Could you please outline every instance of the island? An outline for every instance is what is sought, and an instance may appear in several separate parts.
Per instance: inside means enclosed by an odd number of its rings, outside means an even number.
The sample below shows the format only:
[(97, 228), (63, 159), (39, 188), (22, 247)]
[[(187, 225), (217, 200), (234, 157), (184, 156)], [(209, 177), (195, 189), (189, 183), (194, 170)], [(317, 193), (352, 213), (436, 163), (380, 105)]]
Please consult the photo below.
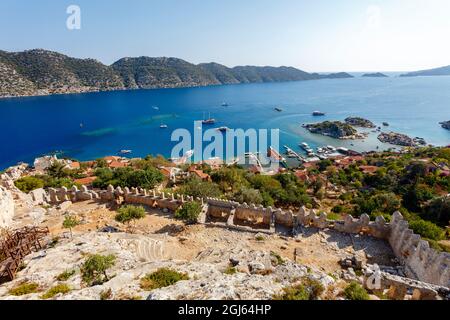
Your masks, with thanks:
[(387, 132), (383, 132), (378, 136), (378, 140), (384, 143), (387, 143), (400, 146), (412, 147), (416, 147), (422, 145), (426, 145), (426, 141), (422, 138), (418, 137), (412, 138), (404, 134), (393, 132), (385, 133)]
[(345, 123), (346, 123), (353, 126), (367, 128), (376, 128), (376, 125), (372, 122), (369, 120), (359, 117), (349, 117), (345, 119)]
[(341, 139), (345, 140), (352, 139), (364, 139), (368, 135), (364, 133), (360, 133), (349, 124), (338, 121), (323, 121), (325, 122), (309, 124), (305, 124), (302, 126), (312, 133), (331, 137), (337, 139)]
[(367, 73), (361, 76), (364, 77), (388, 77), (388, 76), (382, 73), (378, 72), (376, 73)]
[(440, 124), (442, 127), (443, 128), (449, 130), (450, 130), (450, 120), (448, 121), (440, 122)]

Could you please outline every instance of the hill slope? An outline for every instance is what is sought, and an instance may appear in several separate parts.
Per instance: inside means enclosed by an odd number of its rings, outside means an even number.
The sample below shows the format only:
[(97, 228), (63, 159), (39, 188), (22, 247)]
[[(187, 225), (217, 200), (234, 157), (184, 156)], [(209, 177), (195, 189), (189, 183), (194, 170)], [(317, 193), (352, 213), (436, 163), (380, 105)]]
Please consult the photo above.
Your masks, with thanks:
[(443, 67), (425, 70), (407, 73), (399, 76), (404, 77), (425, 76), (443, 76), (450, 75), (450, 66), (447, 66)]
[(189, 87), (228, 84), (315, 80), (329, 78), (348, 78), (353, 76), (346, 73), (323, 75), (305, 72), (292, 67), (274, 67), (240, 66), (231, 68), (215, 63), (205, 63), (196, 65), (180, 59), (163, 57), (155, 58), (149, 57), (123, 58), (109, 66), (92, 59), (77, 59), (55, 52), (39, 49), (20, 52), (12, 52), (0, 51), (0, 97), (7, 97), (86, 92), (124, 89)]

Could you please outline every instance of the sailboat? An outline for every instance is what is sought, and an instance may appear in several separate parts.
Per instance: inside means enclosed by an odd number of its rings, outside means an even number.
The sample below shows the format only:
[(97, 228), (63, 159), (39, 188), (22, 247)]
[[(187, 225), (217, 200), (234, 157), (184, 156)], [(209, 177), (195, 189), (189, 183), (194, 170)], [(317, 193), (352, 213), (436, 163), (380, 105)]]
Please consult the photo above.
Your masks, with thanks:
[(161, 123), (160, 127), (161, 129), (165, 129), (169, 127), (165, 124)]
[(204, 118), (206, 117), (203, 117), (202, 124), (213, 124), (217, 121), (213, 118), (211, 118), (211, 113), (209, 113), (209, 118), (207, 119)]

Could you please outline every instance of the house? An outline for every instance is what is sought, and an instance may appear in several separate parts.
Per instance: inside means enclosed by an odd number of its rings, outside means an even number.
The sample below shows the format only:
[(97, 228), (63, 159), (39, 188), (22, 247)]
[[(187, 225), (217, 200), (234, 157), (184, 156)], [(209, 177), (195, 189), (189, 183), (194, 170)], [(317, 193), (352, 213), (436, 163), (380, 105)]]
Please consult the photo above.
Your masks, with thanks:
[(377, 172), (379, 168), (380, 167), (375, 166), (371, 166), (365, 165), (367, 166), (360, 166), (359, 169), (365, 174), (373, 174)]
[(209, 175), (205, 173), (201, 170), (197, 169), (196, 166), (191, 166), (188, 170), (189, 176), (195, 176), (199, 178), (204, 181), (210, 181), (211, 179)]
[(117, 161), (113, 161), (108, 164), (108, 166), (109, 168), (114, 169), (119, 168), (123, 168), (128, 166), (128, 163), (126, 162)]
[(76, 161), (71, 161), (73, 162), (69, 162), (66, 167), (67, 168), (71, 170), (77, 170), (81, 168), (81, 167), (80, 163)]
[(178, 175), (182, 172), (182, 170), (176, 167), (161, 167), (159, 170), (167, 179), (173, 182), (176, 182), (176, 179)]
[(87, 186), (92, 185), (92, 183), (98, 178), (95, 176), (90, 176), (92, 177), (88, 177), (74, 180), (75, 183), (78, 184)]

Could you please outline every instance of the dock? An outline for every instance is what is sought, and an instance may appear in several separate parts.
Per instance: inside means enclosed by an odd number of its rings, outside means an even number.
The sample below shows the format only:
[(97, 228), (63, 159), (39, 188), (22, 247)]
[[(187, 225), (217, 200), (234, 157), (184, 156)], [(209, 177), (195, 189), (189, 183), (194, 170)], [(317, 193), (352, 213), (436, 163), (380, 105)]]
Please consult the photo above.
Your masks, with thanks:
[(287, 155), (292, 158), (294, 158), (300, 161), (301, 162), (305, 162), (306, 160), (305, 158), (297, 153), (286, 145), (284, 145), (284, 147), (286, 150)]

